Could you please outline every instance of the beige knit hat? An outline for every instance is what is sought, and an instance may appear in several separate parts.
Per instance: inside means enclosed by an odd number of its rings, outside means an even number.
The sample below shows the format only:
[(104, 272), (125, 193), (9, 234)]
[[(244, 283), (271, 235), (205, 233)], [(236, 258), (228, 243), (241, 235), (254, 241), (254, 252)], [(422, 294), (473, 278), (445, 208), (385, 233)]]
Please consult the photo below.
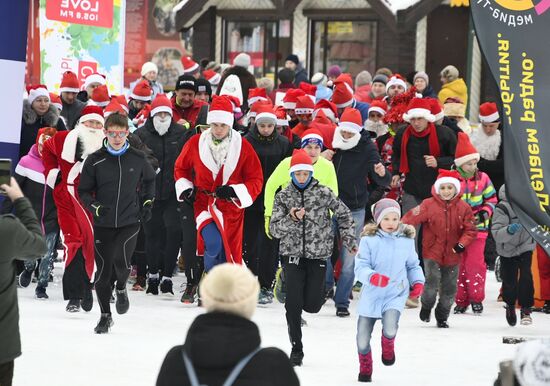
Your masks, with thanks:
[(235, 264), (225, 263), (216, 266), (202, 279), (200, 286), (200, 293), (201, 299), (205, 308), (208, 312), (212, 312), (216, 311), (234, 314), (250, 320), (256, 308), (260, 287), (257, 279), (245, 266)]

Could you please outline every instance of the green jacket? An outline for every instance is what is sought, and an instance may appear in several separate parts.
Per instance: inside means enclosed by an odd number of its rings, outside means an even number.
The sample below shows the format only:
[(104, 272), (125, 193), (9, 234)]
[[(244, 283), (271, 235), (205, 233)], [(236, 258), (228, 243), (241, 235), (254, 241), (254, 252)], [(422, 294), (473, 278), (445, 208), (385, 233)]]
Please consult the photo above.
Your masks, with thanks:
[(9, 214), (0, 216), (0, 348), (0, 364), (10, 362), (21, 354), (21, 347), (18, 322), (19, 318), (16, 281), (16, 270), (15, 259), (34, 259), (43, 256), (48, 250), (39, 224), (30, 202), (27, 198), (19, 198), (14, 203), (15, 215)]
[[(290, 184), (291, 178), (289, 173), (291, 158), (290, 156), (281, 161), (269, 178), (265, 186), (264, 203), (265, 210), (264, 215), (268, 217), (272, 215), (274, 201), (276, 193)], [(315, 164), (313, 165), (314, 171), (313, 175), (315, 179), (319, 181), (319, 184), (330, 188), (335, 195), (338, 196), (338, 185), (336, 173), (332, 162), (320, 156)]]

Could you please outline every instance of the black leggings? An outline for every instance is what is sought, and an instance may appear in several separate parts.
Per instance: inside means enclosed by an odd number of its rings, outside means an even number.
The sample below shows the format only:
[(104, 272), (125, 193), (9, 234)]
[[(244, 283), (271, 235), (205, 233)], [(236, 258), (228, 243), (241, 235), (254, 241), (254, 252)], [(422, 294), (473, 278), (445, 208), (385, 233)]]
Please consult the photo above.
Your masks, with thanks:
[(181, 251), (184, 258), (185, 272), (187, 280), (187, 284), (198, 285), (204, 269), (203, 259), (197, 255), (197, 233), (193, 207), (184, 201), (179, 207), (181, 218), (182, 236)]
[(140, 226), (138, 223), (121, 228), (112, 228), (94, 227), (95, 249), (95, 258), (97, 269), (95, 279), (95, 287), (99, 305), (102, 313), (110, 313), (110, 298), (112, 293), (111, 280), (113, 269), (116, 276), (116, 288), (120, 290), (125, 288), (130, 273), (131, 265), (131, 257), (136, 246)]
[(12, 386), (12, 381), (14, 370), (14, 359), (9, 362), (0, 364), (0, 386)]
[(300, 259), (298, 264), (293, 264), (291, 259), (285, 266), (286, 298), (285, 305), (288, 330), (290, 339), (293, 349), (298, 350), (302, 350), (301, 314), (303, 310), (309, 313), (318, 313), (324, 303), (325, 290), (326, 260)]

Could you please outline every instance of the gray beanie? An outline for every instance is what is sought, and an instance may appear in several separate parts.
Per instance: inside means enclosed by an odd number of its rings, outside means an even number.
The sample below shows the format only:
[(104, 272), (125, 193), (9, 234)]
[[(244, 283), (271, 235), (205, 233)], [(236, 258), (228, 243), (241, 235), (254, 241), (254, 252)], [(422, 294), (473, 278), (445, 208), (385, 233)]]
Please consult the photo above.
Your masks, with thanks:
[(458, 69), (454, 66), (452, 65), (448, 65), (441, 71), (440, 75), (450, 82), (455, 80), (459, 78), (459, 73)]
[(422, 72), (424, 71), (419, 71), (414, 75), (413, 82), (417, 80), (415, 79), (421, 78), (422, 80), (423, 78), (427, 85), (428, 83), (429, 85), (429, 78), (427, 74), (428, 73)]
[(365, 85), (370, 85), (372, 81), (372, 76), (369, 72), (365, 70), (358, 73), (355, 79), (355, 88)]
[(311, 79), (311, 84), (316, 85), (316, 86), (321, 85), (326, 86), (328, 79), (326, 75), (320, 72), (318, 72), (314, 74)]
[(244, 53), (239, 53), (235, 58), (232, 65), (242, 67), (246, 69), (250, 66), (251, 62), (251, 58), (248, 54)]
[(377, 76), (376, 74), (372, 81), (372, 83), (381, 83), (385, 85), (386, 85), (388, 81), (388, 77), (382, 74), (378, 74)]

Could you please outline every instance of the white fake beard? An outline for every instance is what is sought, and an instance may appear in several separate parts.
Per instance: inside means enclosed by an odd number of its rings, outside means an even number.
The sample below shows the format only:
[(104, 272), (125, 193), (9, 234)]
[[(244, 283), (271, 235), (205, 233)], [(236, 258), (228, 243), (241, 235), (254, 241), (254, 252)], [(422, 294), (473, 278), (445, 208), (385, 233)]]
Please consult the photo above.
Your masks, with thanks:
[(170, 117), (163, 119), (157, 116), (153, 117), (153, 125), (155, 129), (160, 136), (162, 136), (166, 134), (170, 126), (172, 118)]
[(334, 149), (348, 150), (354, 148), (358, 143), (361, 137), (360, 133), (355, 133), (353, 137), (349, 139), (344, 139), (339, 128), (337, 128), (334, 133), (333, 141), (332, 145)]
[(85, 159), (88, 155), (93, 153), (98, 150), (103, 146), (103, 142), (105, 138), (104, 134), (103, 129), (95, 129), (87, 127), (82, 124), (77, 124), (79, 125), (74, 129), (78, 131), (78, 136), (82, 149), (82, 158)]
[(377, 138), (381, 136), (386, 134), (388, 131), (388, 125), (387, 125), (382, 122), (375, 122), (370, 120), (366, 120), (365, 123), (365, 129), (368, 131), (373, 132), (375, 133)]
[(482, 127), (478, 127), (475, 131), (471, 139), (472, 143), (479, 153), (482, 158), (493, 161), (497, 159), (500, 150), (501, 142), (501, 131), (497, 130), (493, 135), (489, 136), (485, 134)]

